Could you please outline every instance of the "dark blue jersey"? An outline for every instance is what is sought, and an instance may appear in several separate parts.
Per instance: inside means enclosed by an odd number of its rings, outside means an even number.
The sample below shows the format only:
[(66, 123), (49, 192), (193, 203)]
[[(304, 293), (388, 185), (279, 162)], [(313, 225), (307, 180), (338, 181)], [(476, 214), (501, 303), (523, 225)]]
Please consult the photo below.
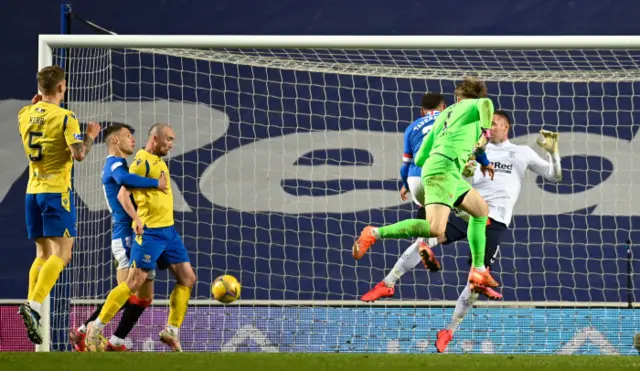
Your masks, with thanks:
[(128, 188), (157, 188), (158, 184), (158, 179), (145, 178), (134, 174), (129, 173), (127, 161), (124, 158), (111, 155), (106, 158), (102, 174), (102, 182), (108, 207), (112, 217), (112, 239), (117, 239), (133, 236), (132, 224), (132, 220), (121, 205), (117, 197), (121, 187), (124, 186)]
[(424, 139), (431, 129), (436, 119), (439, 115), (441, 111), (429, 111), (426, 115), (417, 119), (405, 130), (404, 139), (404, 143), (403, 164), (401, 168), (401, 177), (404, 185), (406, 186), (406, 179), (410, 176), (421, 176), (421, 168), (414, 164), (413, 158), (420, 148)]

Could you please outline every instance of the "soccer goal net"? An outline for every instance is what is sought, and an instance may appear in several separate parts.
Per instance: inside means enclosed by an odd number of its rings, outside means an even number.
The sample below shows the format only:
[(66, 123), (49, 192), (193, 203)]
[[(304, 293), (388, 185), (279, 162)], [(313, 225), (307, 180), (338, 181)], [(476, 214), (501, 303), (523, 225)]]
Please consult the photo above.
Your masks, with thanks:
[[(481, 300), (462, 324), (450, 346), (450, 352), (523, 353), (627, 353), (640, 318), (633, 312), (632, 245), (628, 242), (638, 221), (640, 174), (635, 164), (640, 52), (621, 38), (308, 37), (68, 36), (40, 37), (40, 66), (63, 63), (68, 71), (68, 107), (84, 122), (132, 124), (139, 147), (145, 145), (148, 127), (157, 122), (171, 123), (177, 135), (168, 161), (172, 179), (176, 226), (182, 236), (198, 278), (180, 335), (184, 349), (194, 351), (367, 352), (432, 352), (435, 335), (449, 320), (469, 272), (467, 243), (435, 247), (444, 269), (430, 274), (421, 265), (401, 278), (393, 298), (366, 305), (358, 299), (384, 278), (411, 240), (389, 240), (375, 245), (360, 262), (351, 258), (351, 245), (364, 225), (383, 225), (415, 216), (416, 206), (399, 198), (399, 173), (405, 128), (420, 115), (420, 97), (427, 92), (443, 93), (449, 105), (454, 103), (453, 88), (463, 77), (474, 76), (485, 81), (493, 104), (513, 116), (512, 142), (534, 146), (540, 129), (559, 131), (564, 180), (557, 185), (528, 173), (494, 272), (505, 300), (493, 305)], [(67, 349), (66, 329), (79, 326), (116, 283), (110, 248), (110, 218), (100, 179), (107, 148), (98, 143), (87, 160), (75, 168), (79, 236), (72, 261), (51, 296), (51, 349)], [(156, 279), (154, 304), (143, 316), (127, 343), (132, 350), (165, 350), (157, 337), (168, 315), (168, 297), (175, 283), (165, 270)], [(225, 306), (211, 300), (210, 283), (224, 273), (236, 276), (243, 286), (241, 300)]]

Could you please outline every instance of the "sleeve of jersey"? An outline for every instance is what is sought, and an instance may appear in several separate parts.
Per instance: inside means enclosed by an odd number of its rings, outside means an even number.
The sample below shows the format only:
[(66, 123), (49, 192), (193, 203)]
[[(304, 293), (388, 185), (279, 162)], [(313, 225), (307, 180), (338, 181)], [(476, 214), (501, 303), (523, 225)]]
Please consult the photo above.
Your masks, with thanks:
[(79, 123), (74, 113), (69, 112), (64, 116), (63, 123), (63, 129), (64, 135), (67, 145), (71, 146), (70, 145), (83, 142), (83, 137), (80, 128)]
[(436, 131), (432, 129), (423, 140), (420, 148), (416, 154), (415, 153), (414, 162), (417, 166), (422, 167), (428, 158), (434, 143), (434, 135), (435, 137), (434, 131)]
[(19, 111), (18, 116), (18, 128), (21, 135), (22, 135), (22, 118), (24, 114), (28, 111), (29, 106), (25, 106)]
[(111, 172), (114, 179), (118, 184), (127, 188), (157, 188), (158, 184), (158, 180), (156, 179), (148, 178), (135, 174), (125, 171), (122, 162), (118, 161), (111, 165)]
[(489, 129), (491, 128), (494, 111), (494, 106), (490, 98), (481, 98), (477, 100), (476, 105), (479, 115), (481, 128), (485, 129)]
[(410, 143), (410, 135), (412, 130), (409, 128), (405, 131), (404, 138), (404, 147), (402, 160), (402, 164), (400, 170), (400, 174), (403, 185), (408, 188), (407, 180), (409, 171), (410, 165), (413, 159), (413, 152)]
[(523, 152), (523, 156), (526, 156), (527, 165), (530, 170), (550, 181), (554, 182), (558, 182), (562, 180), (562, 172), (561, 161), (559, 155), (555, 155), (547, 154), (547, 161), (541, 158), (534, 150), (529, 147), (524, 147), (526, 148)]

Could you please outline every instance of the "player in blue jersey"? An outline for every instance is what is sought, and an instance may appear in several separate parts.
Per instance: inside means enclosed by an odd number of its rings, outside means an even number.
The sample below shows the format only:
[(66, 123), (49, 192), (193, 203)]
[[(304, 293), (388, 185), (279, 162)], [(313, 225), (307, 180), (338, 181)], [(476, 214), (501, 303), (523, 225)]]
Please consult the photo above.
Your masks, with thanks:
[[(403, 184), (400, 194), (402, 200), (408, 200), (407, 193), (410, 193), (413, 200), (419, 207), (416, 218), (425, 219), (424, 206), (424, 191), (421, 179), (421, 168), (415, 165), (413, 158), (420, 148), (424, 139), (431, 129), (440, 112), (446, 108), (443, 96), (437, 93), (428, 93), (421, 98), (421, 117), (415, 120), (405, 131), (403, 161), (400, 171), (401, 179)], [(433, 253), (429, 254), (429, 248), (424, 238), (418, 238), (402, 256), (388, 275), (371, 290), (360, 298), (365, 301), (374, 301), (381, 297), (393, 296), (395, 291), (394, 286), (395, 276), (401, 276), (404, 271), (412, 268), (420, 259), (419, 253), (423, 253), (423, 262), (426, 268), (432, 271), (440, 271), (440, 265)], [(366, 252), (354, 249), (353, 253), (354, 259), (360, 259)]]
[[(129, 257), (134, 233), (132, 226), (133, 221), (129, 214), (135, 214), (135, 210), (127, 212), (118, 198), (119, 192), (122, 186), (129, 188), (149, 188), (167, 190), (167, 178), (163, 175), (157, 179), (152, 179), (129, 173), (126, 157), (133, 154), (135, 146), (135, 140), (132, 127), (124, 124), (113, 124), (105, 130), (105, 139), (108, 149), (108, 153), (102, 173), (102, 181), (106, 199), (112, 218), (111, 241), (111, 249), (114, 257), (117, 262), (117, 279), (118, 285), (127, 278), (130, 265)], [(143, 312), (151, 303), (153, 295), (153, 284), (154, 272), (150, 272), (145, 283), (141, 286), (136, 295), (131, 296), (122, 308), (124, 312), (117, 328), (105, 347), (106, 351), (127, 351), (123, 341), (132, 329)], [(76, 350), (81, 352), (86, 351), (85, 338), (88, 324), (97, 318), (103, 305), (100, 305), (81, 327), (70, 330), (70, 340)]]
[(71, 259), (73, 245), (76, 234), (76, 217), (72, 181), (72, 170), (74, 161), (83, 161), (91, 149), (95, 138), (101, 130), (98, 123), (88, 123), (85, 134), (81, 133), (79, 123), (74, 113), (60, 106), (66, 90), (66, 82), (63, 68), (51, 66), (40, 70), (37, 75), (38, 88), (41, 93), (36, 95), (32, 100), (33, 104), (23, 107), (18, 114), (19, 130), (26, 157), (29, 162), (29, 177), (25, 198), (25, 215), (28, 238), (34, 240), (36, 247), (36, 256), (29, 271), (28, 302), (19, 307), (19, 313), (26, 327), (29, 339), (36, 344), (42, 344), (42, 336), (40, 326), (40, 308), (55, 284), (61, 272)]

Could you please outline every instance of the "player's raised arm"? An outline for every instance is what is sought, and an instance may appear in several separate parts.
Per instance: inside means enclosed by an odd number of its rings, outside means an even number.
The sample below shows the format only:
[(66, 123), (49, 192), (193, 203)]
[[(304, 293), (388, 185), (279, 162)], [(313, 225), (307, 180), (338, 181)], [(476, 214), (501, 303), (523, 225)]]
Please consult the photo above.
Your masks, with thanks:
[(138, 235), (142, 234), (143, 230), (143, 224), (135, 208), (131, 199), (131, 192), (125, 187), (121, 187), (117, 197), (118, 200), (123, 207), (125, 211), (134, 222), (135, 224), (134, 232)]
[(537, 139), (537, 144), (543, 148), (546, 152), (548, 161), (543, 160), (531, 147), (527, 153), (529, 158), (527, 159), (528, 169), (550, 181), (559, 182), (562, 180), (562, 173), (561, 162), (559, 152), (558, 141), (559, 133), (543, 130), (542, 130), (540, 131), (542, 138)]
[(90, 151), (93, 145), (95, 139), (98, 135), (100, 131), (100, 125), (94, 122), (88, 123), (84, 137), (80, 131), (80, 127), (77, 119), (75, 115), (70, 113), (64, 118), (64, 134), (66, 141), (69, 146), (72, 156), (76, 161), (80, 162), (84, 160)]
[(480, 119), (480, 124), (481, 128), (488, 130), (491, 128), (494, 111), (494, 106), (490, 98), (478, 98), (476, 104)]
[(414, 158), (414, 162), (417, 166), (422, 167), (428, 158), (434, 143), (434, 130), (431, 130), (424, 139), (418, 153), (416, 153)]

